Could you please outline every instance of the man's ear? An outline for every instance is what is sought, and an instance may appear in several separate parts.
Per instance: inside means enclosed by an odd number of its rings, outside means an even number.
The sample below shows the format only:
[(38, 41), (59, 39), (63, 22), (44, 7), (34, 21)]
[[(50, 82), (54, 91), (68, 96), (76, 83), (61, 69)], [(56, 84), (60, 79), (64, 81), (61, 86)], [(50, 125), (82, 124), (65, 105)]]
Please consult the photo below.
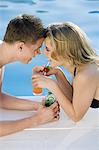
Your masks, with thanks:
[(22, 52), (22, 51), (24, 47), (24, 42), (17, 42), (17, 47), (20, 52)]

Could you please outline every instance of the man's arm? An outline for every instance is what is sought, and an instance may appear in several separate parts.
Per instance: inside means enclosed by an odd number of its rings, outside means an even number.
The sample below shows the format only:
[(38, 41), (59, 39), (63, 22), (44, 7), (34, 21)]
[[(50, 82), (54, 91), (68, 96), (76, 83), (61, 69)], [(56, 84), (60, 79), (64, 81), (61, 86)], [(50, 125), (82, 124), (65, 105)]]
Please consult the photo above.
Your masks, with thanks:
[(32, 117), (19, 120), (13, 121), (0, 121), (0, 136), (4, 136), (7, 135), (20, 131), (25, 130), (23, 129), (28, 128), (32, 126), (33, 127), (37, 126), (39, 123), (38, 117), (36, 116), (35, 115), (32, 119)]
[(33, 102), (29, 100), (21, 99), (11, 96), (10, 96), (6, 94), (2, 93), (1, 88), (2, 90), (2, 83), (4, 71), (4, 67), (3, 66), (0, 70), (0, 106), (1, 108), (10, 109), (25, 110), (37, 110), (39, 108), (40, 104), (41, 103), (35, 102)]
[(21, 99), (11, 96), (8, 95), (0, 92), (0, 107), (5, 109), (9, 109), (12, 110), (10, 109), (15, 110), (38, 110), (38, 109), (41, 104), (38, 102), (28, 100), (24, 99)]
[(38, 125), (50, 122), (55, 121), (59, 119), (59, 108), (57, 103), (52, 104), (50, 107), (45, 107), (41, 109), (36, 113), (32, 116), (30, 117), (18, 120), (10, 121), (0, 121), (0, 136), (3, 136), (11, 134), (17, 132), (21, 131), (27, 128), (31, 128), (32, 126), (32, 128), (38, 126)]

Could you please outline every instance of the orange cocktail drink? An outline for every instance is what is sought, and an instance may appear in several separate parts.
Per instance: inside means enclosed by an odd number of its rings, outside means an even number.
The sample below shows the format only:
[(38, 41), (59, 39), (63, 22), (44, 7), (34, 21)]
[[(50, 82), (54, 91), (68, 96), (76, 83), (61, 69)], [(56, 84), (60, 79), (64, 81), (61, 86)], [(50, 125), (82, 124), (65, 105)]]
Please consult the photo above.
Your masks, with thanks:
[[(33, 87), (33, 94), (36, 95), (41, 95), (43, 91), (43, 89), (39, 87)], [(43, 70), (39, 72), (41, 74), (46, 76), (47, 72), (52, 68), (49, 66), (45, 66)], [(35, 74), (35, 73), (36, 72), (32, 73)]]

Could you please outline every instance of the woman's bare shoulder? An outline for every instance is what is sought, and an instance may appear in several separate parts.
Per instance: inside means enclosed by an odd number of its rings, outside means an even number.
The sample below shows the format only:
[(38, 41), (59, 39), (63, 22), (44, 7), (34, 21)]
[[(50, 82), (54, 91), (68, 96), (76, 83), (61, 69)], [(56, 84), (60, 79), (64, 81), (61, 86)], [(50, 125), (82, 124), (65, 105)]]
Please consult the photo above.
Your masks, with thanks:
[(86, 69), (83, 69), (79, 72), (77, 74), (75, 78), (74, 77), (74, 82), (79, 82), (77, 81), (83, 82), (87, 81), (88, 84), (88, 80), (90, 82), (94, 81), (95, 82), (96, 80), (96, 83), (99, 82), (99, 67), (98, 67), (95, 65), (89, 65), (91, 66), (84, 68)]

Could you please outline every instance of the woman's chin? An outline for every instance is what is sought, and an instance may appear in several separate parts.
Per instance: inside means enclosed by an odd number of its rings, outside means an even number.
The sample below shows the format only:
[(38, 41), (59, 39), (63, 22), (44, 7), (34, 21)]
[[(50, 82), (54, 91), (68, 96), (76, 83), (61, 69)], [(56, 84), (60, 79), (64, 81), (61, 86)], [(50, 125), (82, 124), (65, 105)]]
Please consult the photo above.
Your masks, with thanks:
[(60, 65), (50, 64), (52, 68), (58, 67)]

